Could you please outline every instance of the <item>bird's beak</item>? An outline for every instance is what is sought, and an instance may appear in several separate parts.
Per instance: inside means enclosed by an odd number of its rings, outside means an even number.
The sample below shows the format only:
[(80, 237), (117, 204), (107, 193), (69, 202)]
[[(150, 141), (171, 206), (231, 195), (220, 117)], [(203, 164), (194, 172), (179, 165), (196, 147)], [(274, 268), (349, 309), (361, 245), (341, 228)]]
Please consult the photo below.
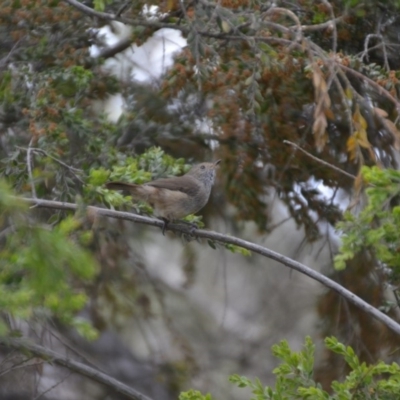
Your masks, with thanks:
[(214, 162), (214, 166), (216, 167), (220, 164), (221, 160), (220, 158), (219, 160), (218, 160)]

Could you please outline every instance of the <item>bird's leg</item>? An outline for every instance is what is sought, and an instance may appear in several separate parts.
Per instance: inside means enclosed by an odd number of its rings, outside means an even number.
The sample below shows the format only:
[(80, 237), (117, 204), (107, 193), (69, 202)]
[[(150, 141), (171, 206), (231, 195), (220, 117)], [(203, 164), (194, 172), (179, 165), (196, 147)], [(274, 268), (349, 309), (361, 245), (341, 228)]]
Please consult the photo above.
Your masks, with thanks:
[(193, 223), (190, 223), (190, 233), (193, 237), (194, 236), (194, 232), (197, 228), (198, 230), (198, 228), (197, 224)]
[(162, 228), (162, 233), (165, 237), (165, 231), (169, 223), (169, 220), (165, 218), (160, 218), (163, 220), (164, 224)]

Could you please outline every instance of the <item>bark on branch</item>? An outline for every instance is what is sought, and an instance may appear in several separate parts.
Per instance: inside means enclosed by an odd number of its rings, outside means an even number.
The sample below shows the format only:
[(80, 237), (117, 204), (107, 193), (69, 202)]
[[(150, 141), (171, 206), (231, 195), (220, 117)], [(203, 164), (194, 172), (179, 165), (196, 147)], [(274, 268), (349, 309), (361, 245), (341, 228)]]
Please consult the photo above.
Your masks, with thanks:
[[(333, 290), (348, 301), (374, 318), (381, 322), (394, 332), (400, 335), (400, 325), (395, 321), (342, 286), (324, 275), (298, 262), (260, 245), (238, 238), (212, 231), (199, 229), (192, 230), (194, 236), (226, 244), (232, 244), (243, 248), (278, 262), (311, 278), (319, 282), (328, 288)], [(125, 220), (161, 228), (165, 225), (163, 221), (156, 219), (127, 212), (118, 211), (92, 206), (88, 206), (87, 211), (90, 216), (101, 216)], [(23, 201), (35, 207), (74, 211), (78, 210), (78, 205), (73, 203), (69, 203), (47, 200), (27, 198), (22, 198)], [(188, 233), (188, 227), (181, 224), (169, 224), (168, 229), (175, 232)]]

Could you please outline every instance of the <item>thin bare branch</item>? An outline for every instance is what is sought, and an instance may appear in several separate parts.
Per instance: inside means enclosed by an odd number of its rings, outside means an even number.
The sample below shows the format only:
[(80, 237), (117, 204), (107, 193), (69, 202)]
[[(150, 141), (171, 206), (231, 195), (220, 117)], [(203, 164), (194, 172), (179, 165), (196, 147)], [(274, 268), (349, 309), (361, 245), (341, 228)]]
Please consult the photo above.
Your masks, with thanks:
[[(193, 230), (188, 226), (180, 224), (168, 224), (169, 230), (186, 234), (190, 233), (197, 237), (208, 239), (225, 244), (232, 244), (243, 248), (278, 262), (311, 278), (319, 282), (328, 288), (333, 290), (357, 307), (381, 322), (394, 332), (400, 335), (400, 325), (395, 321), (342, 286), (320, 273), (298, 262), (260, 245), (238, 238), (212, 231), (197, 229)], [(131, 213), (118, 211), (92, 206), (87, 206), (87, 213), (92, 216), (101, 216), (125, 220), (158, 227), (162, 229), (164, 225), (164, 221)], [(20, 198), (24, 201), (34, 207), (48, 208), (52, 209), (76, 211), (78, 208), (78, 204), (47, 200), (27, 198)]]
[(333, 18), (330, 20), (323, 23), (312, 25), (302, 25), (301, 28), (303, 32), (313, 32), (330, 28), (335, 29), (336, 29), (336, 24), (340, 23), (344, 21), (345, 16), (339, 16), (341, 17)]
[[(26, 148), (17, 146), (17, 148), (18, 148), (24, 151), (27, 151), (27, 159), (31, 160), (30, 159), (30, 153), (33, 152), (41, 154), (49, 158), (50, 158), (63, 167), (71, 172), (71, 173), (76, 179), (82, 183), (84, 183), (84, 181), (76, 174), (78, 173), (82, 173), (83, 171), (74, 167), (71, 166), (65, 163), (59, 159), (51, 155), (45, 151), (39, 148), (34, 148), (29, 146), (26, 150)], [(30, 162), (27, 161), (28, 167), (28, 173), (32, 183), (34, 179), (31, 179), (32, 172), (29, 169)], [(33, 197), (37, 197), (36, 195)]]
[(13, 46), (10, 51), (4, 58), (0, 60), (0, 67), (1, 69), (4, 65), (5, 67), (8, 61), (9, 61), (11, 57), (17, 49), (21, 43), (25, 40), (26, 36), (24, 36), (17, 40), (16, 42)]
[(386, 71), (389, 72), (390, 68), (388, 60), (386, 45), (384, 39), (381, 34), (368, 34), (365, 39), (364, 44), (364, 50), (360, 57), (362, 62), (363, 61), (365, 56), (367, 60), (369, 63), (369, 57), (368, 53), (370, 49), (368, 48), (370, 39), (373, 38), (379, 39), (381, 41), (382, 53), (383, 51), (384, 64)]
[(33, 358), (34, 357), (29, 357), (31, 358), (24, 359), (17, 363), (15, 363), (10, 367), (0, 371), (0, 377), (5, 375), (11, 372), (16, 370), (34, 366), (41, 365), (43, 364), (43, 361), (37, 362), (30, 362)]
[(300, 42), (303, 36), (302, 33), (302, 27), (299, 19), (295, 13), (287, 9), (279, 7), (273, 7), (275, 8), (271, 8), (263, 15), (263, 19), (268, 16), (272, 14), (276, 14), (277, 13), (285, 15), (293, 20), (296, 24), (296, 26), (292, 28), (286, 28), (286, 29), (297, 32), (296, 33), (296, 42)]
[(120, 382), (114, 378), (82, 363), (55, 352), (42, 346), (33, 343), (25, 339), (0, 338), (0, 344), (10, 348), (10, 347), (25, 353), (27, 351), (36, 356), (48, 362), (62, 366), (81, 375), (85, 376), (92, 380), (105, 385), (113, 389), (117, 392), (124, 395), (133, 400), (151, 400), (150, 398), (130, 387)]
[(334, 11), (332, 5), (326, 0), (322, 0), (323, 4), (325, 4), (329, 9), (330, 15), (331, 17), (331, 21), (328, 21), (328, 25), (327, 28), (331, 28), (333, 32), (333, 43), (332, 50), (335, 55), (337, 51), (337, 23), (343, 20), (344, 16), (338, 17), (340, 18), (335, 18)]
[(73, 371), (69, 371), (61, 380), (59, 380), (51, 386), (33, 398), (33, 400), (38, 400), (48, 393), (49, 392), (56, 388), (58, 386), (65, 382), (73, 373)]
[(283, 143), (287, 144), (299, 150), (303, 153), (305, 154), (312, 159), (323, 165), (340, 173), (343, 175), (352, 179), (356, 179), (356, 176), (353, 175), (325, 161), (314, 156), (296, 144), (290, 141), (284, 139)]

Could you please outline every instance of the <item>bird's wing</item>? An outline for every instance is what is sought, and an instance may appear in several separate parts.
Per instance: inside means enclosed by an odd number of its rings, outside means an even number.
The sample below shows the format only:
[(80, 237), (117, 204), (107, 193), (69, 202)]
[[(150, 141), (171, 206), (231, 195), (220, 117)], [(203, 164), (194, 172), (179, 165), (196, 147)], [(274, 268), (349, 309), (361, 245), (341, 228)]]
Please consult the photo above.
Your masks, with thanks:
[(195, 196), (200, 189), (200, 185), (198, 181), (194, 178), (190, 176), (184, 175), (184, 176), (173, 178), (174, 179), (168, 178), (163, 178), (152, 181), (145, 184), (145, 185), (154, 187), (164, 189), (183, 192), (190, 196)]

